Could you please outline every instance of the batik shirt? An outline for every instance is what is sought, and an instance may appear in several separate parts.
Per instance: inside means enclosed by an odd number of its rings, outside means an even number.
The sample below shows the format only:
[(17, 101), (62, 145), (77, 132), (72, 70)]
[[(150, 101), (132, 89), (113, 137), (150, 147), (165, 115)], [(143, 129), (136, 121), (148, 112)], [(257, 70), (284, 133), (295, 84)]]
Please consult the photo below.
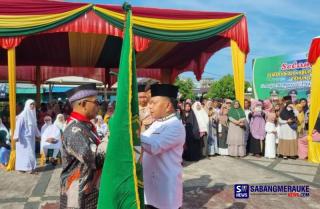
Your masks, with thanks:
[(100, 143), (100, 140), (97, 135), (93, 124), (83, 116), (77, 113), (73, 113), (64, 132), (64, 139), (62, 143), (62, 162), (63, 168), (61, 176), (61, 181), (60, 208), (65, 209), (67, 208), (92, 209), (97, 207), (100, 175), (104, 159), (104, 153), (97, 150)]

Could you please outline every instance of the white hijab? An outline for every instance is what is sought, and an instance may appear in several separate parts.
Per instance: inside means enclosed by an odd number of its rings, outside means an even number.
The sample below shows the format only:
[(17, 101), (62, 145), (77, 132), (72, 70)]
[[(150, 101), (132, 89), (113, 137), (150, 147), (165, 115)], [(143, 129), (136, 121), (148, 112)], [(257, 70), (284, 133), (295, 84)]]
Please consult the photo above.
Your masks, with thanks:
[[(108, 132), (109, 131), (108, 128), (107, 124), (105, 123), (102, 117), (103, 116), (98, 115), (96, 116), (97, 122), (95, 125), (97, 130), (97, 132), (102, 132), (103, 135), (106, 135)], [(98, 126), (98, 122), (100, 122), (100, 127)]]
[(43, 151), (43, 146), (51, 144), (45, 140), (48, 140), (46, 139), (53, 138), (59, 142), (54, 145), (58, 146), (56, 147), (59, 148), (61, 141), (61, 134), (60, 130), (56, 125), (52, 124), (50, 125), (48, 125), (41, 136), (41, 151)]
[(53, 138), (57, 140), (61, 140), (61, 133), (58, 127), (53, 124), (49, 125), (48, 125), (46, 129), (44, 131), (41, 137), (41, 140), (44, 141), (48, 139), (49, 138)]
[(36, 109), (31, 110), (30, 105), (33, 103), (35, 103), (35, 101), (31, 99), (28, 99), (25, 104), (24, 110), (21, 112), (19, 116), (23, 118), (27, 125), (29, 129), (36, 132), (37, 126)]
[[(52, 125), (52, 121), (48, 122), (47, 120), (41, 128), (41, 135), (42, 135), (48, 126)], [(53, 119), (49, 116), (47, 116), (44, 118), (49, 117), (50, 117), (51, 121)]]
[[(62, 131), (64, 131), (66, 125), (64, 115), (62, 114), (58, 114), (54, 123), (54, 125), (55, 125)], [(63, 118), (63, 122), (60, 121), (60, 118)]]
[[(197, 119), (198, 124), (200, 132), (207, 132), (208, 134), (209, 118), (207, 112), (205, 111), (200, 102), (196, 102), (192, 105), (192, 109), (195, 114), (195, 115)], [(200, 105), (200, 110), (197, 109), (197, 106)]]

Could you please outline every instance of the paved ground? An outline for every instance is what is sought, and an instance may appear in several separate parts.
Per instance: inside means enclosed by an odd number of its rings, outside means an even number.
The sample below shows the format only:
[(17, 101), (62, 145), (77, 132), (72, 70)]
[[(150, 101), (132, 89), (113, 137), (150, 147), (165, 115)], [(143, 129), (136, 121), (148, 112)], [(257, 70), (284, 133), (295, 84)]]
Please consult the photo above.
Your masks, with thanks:
[[(284, 209), (305, 208), (320, 208), (320, 166), (316, 164), (311, 164), (305, 161), (297, 160), (283, 160), (279, 159), (273, 160), (262, 158), (248, 157), (241, 159), (220, 156), (206, 159), (196, 163), (186, 163), (184, 170), (184, 209), (252, 209), (275, 209), (280, 208)], [(48, 167), (38, 175), (22, 174), (15, 172), (10, 172), (0, 171), (0, 209), (25, 209), (56, 208), (55, 204), (58, 200), (59, 188), (59, 176), (62, 168), (56, 168)], [(248, 200), (242, 200), (234, 199), (234, 192), (233, 185), (237, 183), (245, 183), (251, 185), (258, 185), (262, 184), (275, 185), (309, 185), (311, 188), (310, 197), (304, 198), (293, 198), (282, 195), (251, 195)]]

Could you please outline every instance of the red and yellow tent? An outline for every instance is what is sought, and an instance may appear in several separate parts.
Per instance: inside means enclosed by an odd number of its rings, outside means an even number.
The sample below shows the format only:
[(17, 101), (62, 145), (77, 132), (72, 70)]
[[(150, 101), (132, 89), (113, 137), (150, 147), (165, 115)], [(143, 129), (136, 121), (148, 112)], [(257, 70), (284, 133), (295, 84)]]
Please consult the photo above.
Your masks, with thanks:
[[(108, 72), (117, 70), (121, 51), (123, 31), (125, 16), (121, 6), (63, 2), (44, 0), (0, 0), (0, 65), (8, 66), (8, 70), (10, 110), (11, 115), (10, 120), (12, 130), (14, 130), (15, 118), (15, 88), (16, 78), (26, 79), (31, 77), (26, 70), (19, 70), (20, 66), (27, 66), (37, 77), (36, 81), (38, 84), (61, 73), (89, 76), (105, 76), (99, 79), (105, 83), (111, 84), (116, 80)], [(139, 77), (152, 77), (167, 83), (172, 83), (180, 73), (187, 71), (193, 71), (197, 79), (200, 79), (209, 58), (220, 49), (231, 46), (232, 60), (236, 93), (237, 98), (243, 105), (244, 97), (244, 63), (249, 50), (246, 16), (242, 13), (205, 12), (137, 7), (132, 7), (132, 15), (134, 42), (134, 47), (136, 54), (137, 73)], [(1, 78), (3, 73), (0, 68)], [(97, 75), (99, 71), (104, 73)]]
[(311, 90), (310, 99), (311, 105), (310, 103), (309, 122), (309, 129), (308, 134), (309, 132), (308, 143), (308, 161), (316, 163), (320, 163), (320, 143), (318, 142), (313, 142), (312, 137), (312, 133), (316, 123), (318, 116), (320, 112), (320, 96), (319, 98), (320, 92), (319, 84), (320, 78), (320, 37), (315, 37), (312, 41), (309, 52), (308, 59), (309, 63), (311, 63), (312, 67)]

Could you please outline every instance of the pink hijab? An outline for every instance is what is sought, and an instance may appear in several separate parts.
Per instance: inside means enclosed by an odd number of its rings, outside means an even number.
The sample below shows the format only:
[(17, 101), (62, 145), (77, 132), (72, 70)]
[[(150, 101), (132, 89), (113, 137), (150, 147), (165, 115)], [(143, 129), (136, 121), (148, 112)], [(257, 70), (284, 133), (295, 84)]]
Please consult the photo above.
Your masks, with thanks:
[(273, 106), (270, 100), (265, 100), (263, 101), (263, 105), (265, 112), (266, 113), (270, 113), (273, 107)]

